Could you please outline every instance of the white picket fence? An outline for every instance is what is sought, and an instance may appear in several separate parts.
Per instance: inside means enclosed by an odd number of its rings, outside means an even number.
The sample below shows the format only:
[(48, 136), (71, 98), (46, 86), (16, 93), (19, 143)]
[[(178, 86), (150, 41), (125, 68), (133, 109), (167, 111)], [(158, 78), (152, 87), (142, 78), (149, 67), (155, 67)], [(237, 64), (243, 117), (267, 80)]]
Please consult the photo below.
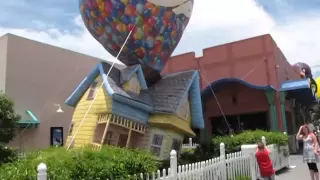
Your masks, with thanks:
[(189, 148), (194, 149), (198, 147), (200, 145), (196, 143), (194, 143), (192, 142), (192, 138), (189, 138), (189, 143), (185, 144), (182, 144), (182, 149)]
[[(170, 153), (170, 167), (168, 170), (164, 169), (162, 171), (158, 170), (158, 171), (151, 174), (142, 174), (136, 175), (139, 179), (148, 180), (235, 180), (235, 177), (240, 176), (249, 176), (252, 180), (256, 180), (260, 175), (258, 167), (255, 158), (254, 153), (256, 149), (256, 145), (249, 145), (241, 147), (242, 150), (239, 152), (229, 154), (225, 154), (225, 147), (224, 143), (220, 143), (220, 156), (209, 160), (190, 164), (186, 165), (178, 166), (177, 157), (176, 151), (172, 150)], [(274, 145), (269, 145), (269, 148), (272, 150), (271, 157), (275, 169), (278, 170), (289, 166), (289, 162), (288, 157), (286, 157), (281, 154), (276, 150)], [(47, 180), (47, 167), (44, 163), (40, 163), (38, 167), (38, 180)], [(265, 139), (263, 136), (262, 140), (265, 144)]]

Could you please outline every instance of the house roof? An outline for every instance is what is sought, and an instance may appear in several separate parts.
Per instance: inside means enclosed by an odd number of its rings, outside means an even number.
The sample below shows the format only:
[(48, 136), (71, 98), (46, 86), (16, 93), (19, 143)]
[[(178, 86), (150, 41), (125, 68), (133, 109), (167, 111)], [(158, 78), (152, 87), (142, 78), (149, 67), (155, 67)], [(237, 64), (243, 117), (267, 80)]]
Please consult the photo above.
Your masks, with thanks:
[(187, 72), (176, 73), (168, 75), (163, 76), (161, 80), (160, 80), (155, 84), (149, 88), (149, 92), (151, 95), (152, 100), (154, 107), (154, 111), (158, 113), (175, 113), (178, 108), (180, 104), (180, 102), (186, 95), (191, 85), (195, 71), (185, 71)]
[[(80, 100), (83, 95), (90, 86), (95, 79), (100, 75), (101, 75), (104, 80), (105, 81), (104, 86), (110, 96), (114, 95), (115, 94), (129, 99), (146, 105), (151, 107), (152, 105), (151, 98), (147, 91), (142, 90), (140, 94), (138, 95), (134, 93), (124, 91), (122, 88), (121, 79), (126, 79), (132, 71), (125, 70), (127, 69), (120, 70), (114, 67), (110, 72), (108, 75), (108, 73), (111, 67), (111, 65), (103, 62), (98, 64), (94, 70), (84, 79), (71, 95), (66, 101), (65, 103), (71, 106), (75, 107), (76, 105)], [(139, 77), (139, 82), (144, 81), (140, 84), (145, 84), (144, 78), (142, 81)], [(137, 73), (139, 68), (135, 69)], [(125, 76), (125, 78), (122, 78), (121, 75)]]
[[(101, 62), (80, 84), (77, 88), (67, 100), (65, 103), (71, 106), (75, 107), (83, 95), (95, 79), (100, 74), (105, 82), (104, 86), (109, 95), (113, 97), (116, 100), (134, 107), (146, 110), (150, 113), (161, 113), (170, 114), (175, 113), (183, 102), (183, 99), (188, 95), (189, 91), (192, 92), (191, 107), (195, 113), (191, 113), (196, 117), (191, 118), (197, 121), (193, 123), (195, 127), (202, 128), (204, 127), (203, 120), (200, 90), (199, 77), (198, 72), (194, 70), (166, 75), (160, 80), (148, 88), (145, 81), (142, 70), (140, 65), (135, 65), (121, 70), (114, 68), (109, 72), (111, 65), (107, 63)], [(135, 72), (137, 73), (141, 89), (140, 94), (136, 94), (132, 92), (127, 92), (122, 88), (122, 84), (129, 80)]]

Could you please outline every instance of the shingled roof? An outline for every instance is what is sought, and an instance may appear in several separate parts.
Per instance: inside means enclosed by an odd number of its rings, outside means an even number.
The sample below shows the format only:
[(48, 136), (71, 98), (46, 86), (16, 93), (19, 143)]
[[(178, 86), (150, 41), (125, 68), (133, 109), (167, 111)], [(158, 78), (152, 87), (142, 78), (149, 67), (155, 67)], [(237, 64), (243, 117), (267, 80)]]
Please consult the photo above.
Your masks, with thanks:
[(191, 85), (191, 81), (193, 80), (194, 73), (197, 71), (186, 71), (188, 72), (174, 73), (176, 74), (165, 75), (164, 77), (151, 87), (149, 87), (149, 92), (151, 96), (154, 110), (154, 112), (159, 113), (175, 113), (177, 110), (182, 100), (186, 95)]

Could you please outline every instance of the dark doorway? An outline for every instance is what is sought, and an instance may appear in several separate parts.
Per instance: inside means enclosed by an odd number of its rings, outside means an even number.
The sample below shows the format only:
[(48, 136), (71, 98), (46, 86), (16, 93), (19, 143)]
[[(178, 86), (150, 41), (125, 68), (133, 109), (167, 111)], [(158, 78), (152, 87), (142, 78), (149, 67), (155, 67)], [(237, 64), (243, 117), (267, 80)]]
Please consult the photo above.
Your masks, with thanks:
[(118, 145), (120, 147), (126, 147), (127, 139), (128, 139), (128, 135), (124, 134), (120, 134), (119, 136)]
[(240, 115), (226, 116), (226, 121), (223, 116), (219, 117), (214, 117), (210, 118), (212, 126), (212, 131), (213, 135), (225, 135), (229, 133), (229, 126), (235, 133), (239, 133), (245, 130), (254, 130), (259, 129), (264, 130), (268, 130), (268, 119), (267, 112), (258, 112), (254, 113), (242, 114)]
[(63, 146), (63, 127), (51, 127), (50, 130), (50, 145), (53, 146)]

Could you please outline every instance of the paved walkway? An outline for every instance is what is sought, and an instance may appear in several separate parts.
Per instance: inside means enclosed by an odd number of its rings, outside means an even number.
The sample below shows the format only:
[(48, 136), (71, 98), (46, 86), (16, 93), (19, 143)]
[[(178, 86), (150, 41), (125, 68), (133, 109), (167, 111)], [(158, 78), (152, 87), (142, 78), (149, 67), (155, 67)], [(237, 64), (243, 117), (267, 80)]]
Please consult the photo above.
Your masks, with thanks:
[(290, 165), (292, 166), (296, 166), (295, 168), (289, 169), (279, 173), (276, 180), (306, 180), (310, 179), (310, 176), (308, 170), (307, 165), (302, 162), (302, 156), (298, 155), (293, 155), (291, 156), (290, 157)]

